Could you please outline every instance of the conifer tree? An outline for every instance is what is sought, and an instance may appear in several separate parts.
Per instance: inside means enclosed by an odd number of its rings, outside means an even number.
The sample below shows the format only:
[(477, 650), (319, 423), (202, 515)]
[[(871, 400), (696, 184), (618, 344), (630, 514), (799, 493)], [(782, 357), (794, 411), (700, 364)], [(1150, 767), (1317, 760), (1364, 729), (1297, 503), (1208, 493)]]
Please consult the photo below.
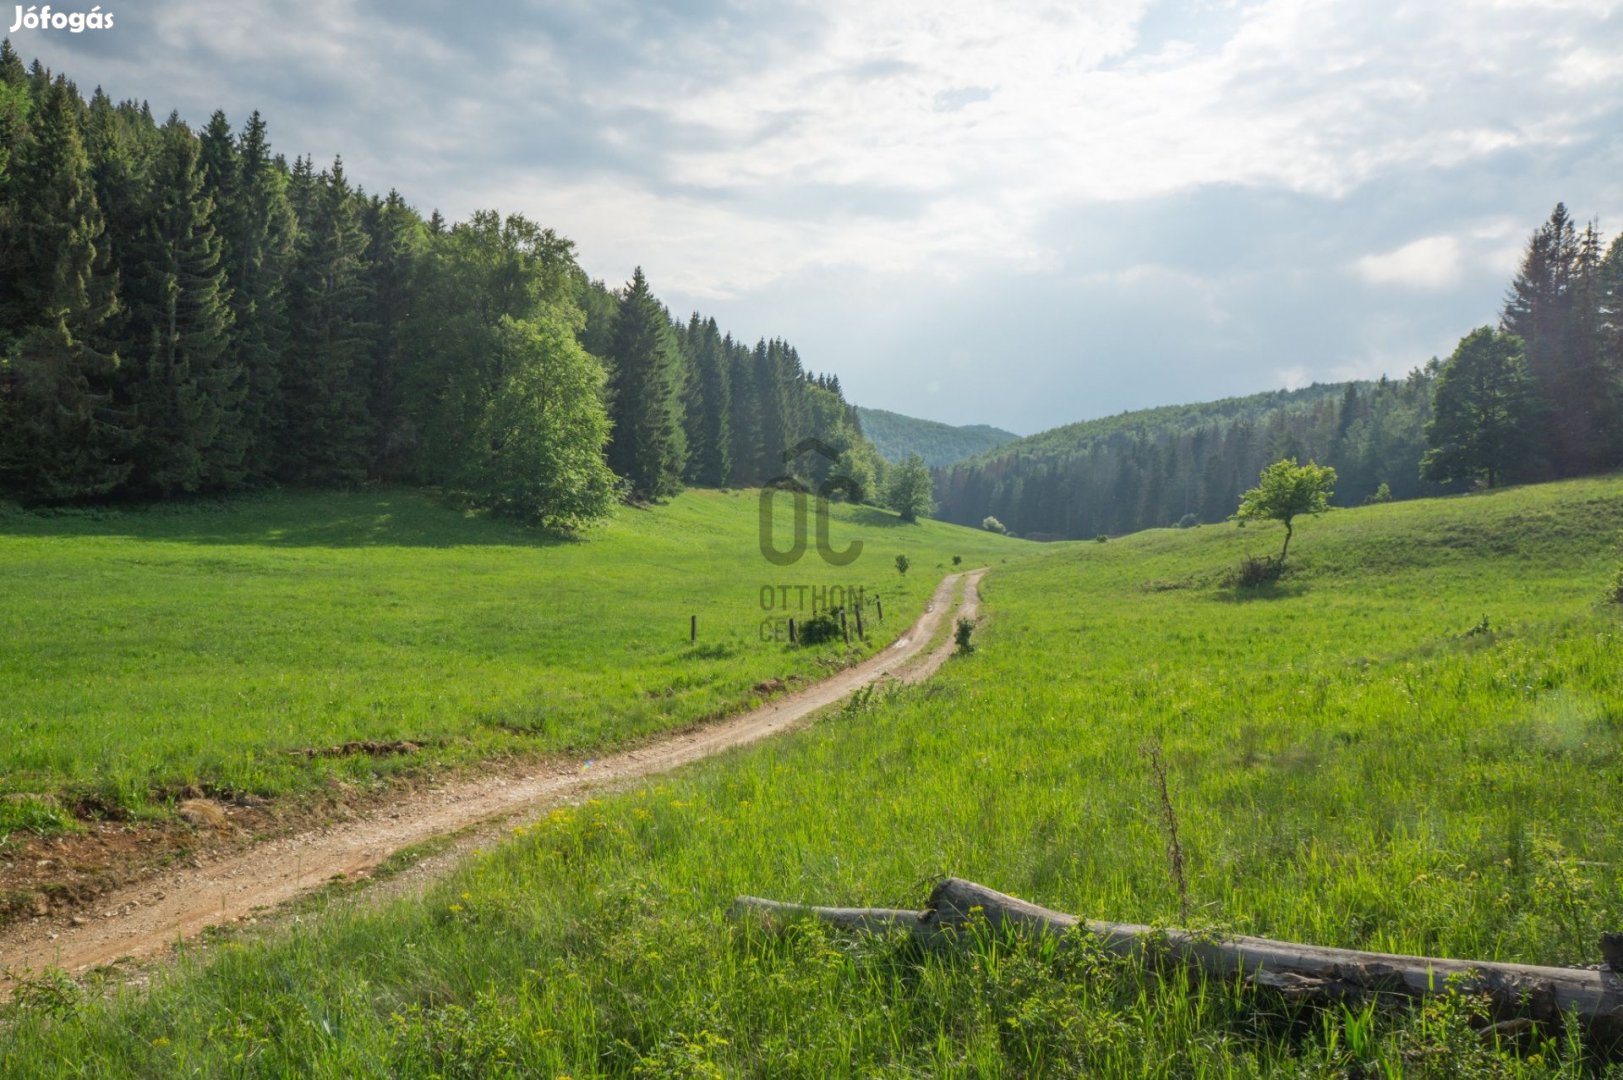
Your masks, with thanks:
[(128, 474), (128, 432), (111, 408), (110, 382), (118, 363), (117, 355), (94, 347), (93, 338), (117, 308), (116, 285), (104, 244), (105, 227), (94, 193), (71, 87), (63, 79), (45, 87), (38, 114), (16, 162), (14, 213), (4, 238), (17, 274), (9, 276), (0, 299), (0, 327), (10, 338), (0, 342), (5, 369), (0, 378), (0, 485), (28, 501), (65, 501), (111, 492)]
[(782, 469), (764, 475), (758, 470), (755, 434), (759, 426), (759, 410), (757, 404), (757, 386), (753, 374), (751, 350), (728, 335), (723, 338), (722, 350), (725, 357), (729, 392), (728, 424), (731, 468), (727, 483), (738, 486), (760, 483), (778, 475)]
[(678, 490), (687, 455), (681, 408), (681, 366), (667, 314), (652, 294), (639, 266), (620, 301), (610, 353), (612, 386), (610, 398), (614, 426), (607, 458), (612, 469), (627, 480), (634, 495), (651, 498), (669, 496)]
[(1531, 235), (1520, 271), (1510, 287), (1501, 322), (1502, 329), (1522, 339), (1528, 370), (1535, 381), (1547, 421), (1542, 450), (1556, 476), (1568, 476), (1583, 472), (1589, 463), (1594, 438), (1592, 404), (1597, 393), (1609, 397), (1608, 389), (1598, 385), (1579, 317), (1585, 267), (1585, 246), (1565, 205), (1558, 203), (1547, 222)]
[(245, 389), (242, 367), (229, 352), (232, 313), (227, 303), (219, 240), (214, 229), (214, 204), (205, 191), (200, 145), (186, 126), (173, 116), (163, 129), (163, 145), (154, 164), (145, 224), (136, 250), (126, 258), (130, 335), (122, 379), (134, 411), (133, 485), (159, 495), (234, 487), (244, 478), (243, 461), (248, 442), (241, 410)]
[(366, 236), (361, 228), (353, 194), (338, 160), (330, 170), (314, 177), (308, 160), (295, 169), (293, 181), (299, 218), (298, 244), (289, 277), (289, 343), (282, 370), (283, 427), (277, 456), (279, 474), (286, 480), (323, 485), (352, 485), (366, 479), (369, 449), (372, 444), (367, 382), (370, 347), (365, 272)]
[(758, 482), (766, 482), (782, 474), (785, 470), (783, 455), (791, 446), (785, 420), (784, 390), (777, 362), (778, 356), (772, 346), (763, 338), (757, 343), (750, 361), (751, 373), (754, 385), (754, 414), (752, 469)]
[[(245, 464), (250, 478), (266, 478), (275, 471), (276, 432), (285, 430), (286, 414), (282, 404), (282, 370), (289, 348), (287, 278), (293, 259), (298, 227), (288, 195), (289, 177), (271, 153), (266, 125), (258, 112), (253, 113), (237, 139), (234, 177), (222, 153), (217, 155), (217, 220), (222, 242), (222, 259), (233, 318), (231, 348), (245, 372), (244, 428), (249, 442)], [(213, 170), (205, 182), (214, 182)]]
[(375, 442), (370, 455), (379, 474), (394, 480), (405, 477), (415, 445), (416, 431), (406, 422), (404, 397), (406, 385), (411, 317), (417, 293), (417, 273), (425, 239), (424, 225), (397, 191), (391, 191), (386, 199), (373, 198), (368, 205), (363, 224), (370, 240), (367, 274), (373, 342), (369, 375), (369, 403)]
[(727, 483), (731, 473), (730, 382), (719, 328), (714, 318), (701, 322), (698, 313), (693, 313), (685, 336), (686, 354), (689, 360), (685, 406), (686, 428), (689, 451), (687, 480), (702, 486), (719, 487)]

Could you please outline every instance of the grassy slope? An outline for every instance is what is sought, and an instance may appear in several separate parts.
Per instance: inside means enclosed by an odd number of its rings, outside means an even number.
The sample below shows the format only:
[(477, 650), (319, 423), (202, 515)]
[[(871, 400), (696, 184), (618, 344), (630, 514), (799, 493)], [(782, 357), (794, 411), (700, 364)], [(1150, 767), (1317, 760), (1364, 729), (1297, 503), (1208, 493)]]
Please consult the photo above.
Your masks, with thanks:
[[(0, 608), (0, 695), (7, 731), (0, 743), (0, 793), (94, 793), (99, 800), (140, 809), (153, 794), (194, 784), (268, 794), (290, 790), (332, 771), (360, 777), (429, 760), (474, 760), (509, 751), (583, 751), (664, 730), (750, 702), (754, 685), (770, 677), (819, 674), (835, 650), (797, 650), (761, 639), (762, 619), (806, 613), (760, 607), (763, 584), (854, 585), (882, 589), (888, 618), (873, 641), (891, 638), (918, 613), (953, 553), (974, 564), (1023, 547), (982, 533), (929, 522), (912, 528), (872, 509), (837, 508), (832, 540), (838, 548), (859, 537), (867, 544), (857, 564), (836, 571), (812, 553), (791, 568), (772, 567), (759, 554), (754, 493), (691, 492), (654, 511), (627, 510), (580, 542), (549, 541), (527, 530), (461, 515), (407, 491), (348, 495), (287, 495), (207, 507), (0, 519), (0, 559), (6, 567), (7, 600)], [(396, 738), (431, 743), (427, 752), (407, 758), (299, 760), (287, 749)], [(791, 536), (788, 499), (780, 499), (779, 544)], [(907, 551), (918, 569), (902, 580), (891, 563)], [(700, 617), (697, 649), (687, 639), (692, 614)]]
[[(1479, 1075), (1489, 1052), (1450, 1004), (1415, 1015), (1284, 1017), (1280, 1005), (1225, 986), (1194, 990), (1080, 953), (1050, 961), (1002, 945), (928, 958), (894, 942), (846, 943), (811, 930), (769, 940), (730, 928), (721, 913), (736, 892), (836, 903), (917, 904), (934, 874), (956, 872), (1064, 909), (1133, 922), (1179, 918), (1140, 745), (1164, 744), (1189, 861), (1195, 922), (1328, 944), (1543, 962), (1589, 962), (1597, 932), (1623, 917), (1615, 828), (1623, 792), (1621, 612), (1597, 601), (1617, 566), (1623, 477), (1341, 512), (1298, 528), (1294, 574), (1273, 592), (1242, 600), (1212, 582), (1244, 552), (1276, 546), (1278, 529), (1152, 531), (1109, 544), (1054, 545), (995, 569), (984, 587), (992, 617), (973, 656), (953, 662), (933, 684), (855, 706), (801, 735), (730, 755), (648, 790), (569, 810), (475, 862), (431, 894), (368, 915), (345, 911), (162, 977), (152, 991), (89, 1004), (50, 990), (0, 1047), (0, 1074), (182, 1072), (498, 1075), (516, 1063), (539, 1074), (776, 1075), (1321, 1075), (1378, 1057), (1406, 1075)], [(1549, 1043), (1535, 1056), (1499, 1061), (1506, 1074), (1552, 1075), (1573, 1065), (1571, 1048)], [(1462, 637), (1486, 615), (1493, 632)]]

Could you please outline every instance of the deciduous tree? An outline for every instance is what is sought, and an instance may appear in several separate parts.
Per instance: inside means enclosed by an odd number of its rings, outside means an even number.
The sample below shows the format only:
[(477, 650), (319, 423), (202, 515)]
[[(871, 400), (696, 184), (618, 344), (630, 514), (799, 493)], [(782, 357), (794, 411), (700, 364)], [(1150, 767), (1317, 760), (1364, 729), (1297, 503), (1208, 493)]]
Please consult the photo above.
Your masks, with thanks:
[(1261, 473), (1259, 485), (1243, 493), (1235, 518), (1242, 520), (1277, 520), (1285, 526), (1286, 534), (1279, 559), (1281, 563), (1285, 560), (1293, 533), (1293, 519), (1305, 514), (1316, 515), (1327, 511), (1337, 478), (1336, 469), (1311, 462), (1299, 466), (1294, 458), (1284, 458), (1265, 468)]
[(1524, 460), (1531, 447), (1531, 429), (1536, 389), (1528, 370), (1521, 338), (1485, 326), (1464, 337), (1437, 377), (1433, 419), (1425, 428), (1430, 448), (1421, 460), (1422, 477), (1443, 483), (1481, 479), (1491, 488)]

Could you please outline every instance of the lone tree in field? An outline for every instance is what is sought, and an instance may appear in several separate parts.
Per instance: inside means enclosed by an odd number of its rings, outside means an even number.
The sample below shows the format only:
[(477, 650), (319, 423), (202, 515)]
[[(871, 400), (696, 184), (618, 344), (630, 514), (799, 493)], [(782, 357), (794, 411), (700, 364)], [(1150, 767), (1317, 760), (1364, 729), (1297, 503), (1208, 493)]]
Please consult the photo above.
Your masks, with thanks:
[(1439, 482), (1483, 480), (1491, 489), (1506, 472), (1523, 462), (1531, 447), (1531, 419), (1537, 387), (1525, 361), (1522, 338), (1483, 326), (1464, 337), (1437, 376), (1433, 419), (1427, 424), (1425, 433), (1430, 448), (1421, 459), (1421, 478)]
[(886, 503), (890, 509), (896, 511), (904, 522), (914, 522), (921, 516), (927, 517), (936, 510), (933, 495), (933, 479), (921, 456), (915, 453), (892, 471), (886, 494)]
[(1283, 564), (1293, 533), (1293, 519), (1302, 514), (1319, 514), (1327, 511), (1337, 478), (1336, 469), (1311, 462), (1299, 466), (1294, 458), (1286, 458), (1266, 467), (1260, 475), (1259, 485), (1243, 494), (1236, 516), (1239, 520), (1277, 520), (1285, 525), (1286, 535), (1279, 559)]

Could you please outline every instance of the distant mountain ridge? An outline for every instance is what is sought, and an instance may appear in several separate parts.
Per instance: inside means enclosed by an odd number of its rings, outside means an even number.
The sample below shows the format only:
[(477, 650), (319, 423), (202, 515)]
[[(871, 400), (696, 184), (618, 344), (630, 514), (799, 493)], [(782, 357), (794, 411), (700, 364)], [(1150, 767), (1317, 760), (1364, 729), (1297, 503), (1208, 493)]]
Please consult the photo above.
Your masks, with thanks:
[(956, 426), (882, 410), (858, 406), (857, 410), (863, 432), (887, 461), (900, 462), (917, 452), (930, 468), (941, 468), (996, 449), (1021, 438), (1016, 434), (984, 424)]

